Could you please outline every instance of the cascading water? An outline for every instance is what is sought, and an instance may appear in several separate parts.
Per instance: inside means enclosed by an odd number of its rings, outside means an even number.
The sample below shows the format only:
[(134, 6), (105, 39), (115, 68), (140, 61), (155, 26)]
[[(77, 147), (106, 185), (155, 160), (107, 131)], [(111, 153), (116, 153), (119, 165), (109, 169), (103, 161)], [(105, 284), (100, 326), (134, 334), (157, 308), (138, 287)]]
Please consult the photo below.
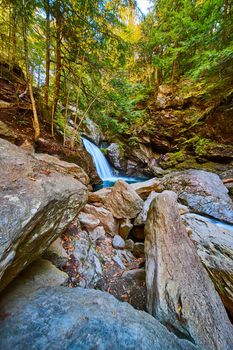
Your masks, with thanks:
[(96, 170), (99, 176), (103, 181), (103, 183), (101, 187), (112, 186), (117, 180), (121, 179), (129, 183), (139, 182), (145, 180), (146, 178), (144, 179), (131, 177), (115, 176), (113, 172), (111, 167), (106, 158), (99, 148), (94, 144), (88, 140), (84, 138), (82, 138), (84, 146), (88, 153), (92, 156), (94, 164), (95, 164)]
[(114, 176), (111, 168), (107, 160), (99, 148), (94, 144), (88, 140), (82, 137), (83, 143), (88, 153), (90, 153), (92, 157), (98, 174), (102, 180), (110, 180), (114, 178)]

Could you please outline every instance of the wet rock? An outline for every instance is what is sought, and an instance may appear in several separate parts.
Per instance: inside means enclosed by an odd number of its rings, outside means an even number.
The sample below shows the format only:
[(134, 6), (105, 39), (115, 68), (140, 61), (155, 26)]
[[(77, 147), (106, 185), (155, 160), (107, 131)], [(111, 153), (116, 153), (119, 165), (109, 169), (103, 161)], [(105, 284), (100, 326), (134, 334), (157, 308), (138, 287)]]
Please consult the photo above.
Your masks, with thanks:
[(142, 211), (139, 214), (136, 218), (134, 222), (134, 225), (138, 226), (146, 224), (145, 223), (147, 218), (147, 214), (151, 203), (153, 200), (153, 199), (159, 194), (153, 191), (152, 191), (144, 203)]
[(226, 308), (233, 318), (233, 225), (231, 232), (223, 227), (218, 226), (210, 222), (206, 218), (193, 214), (187, 214), (182, 216), (183, 221), (191, 230), (190, 238), (194, 243), (198, 254), (203, 264), (207, 270)]
[(178, 172), (167, 175), (161, 180), (162, 185), (167, 189), (172, 190), (178, 194), (178, 198), (193, 211), (200, 214), (204, 214), (233, 224), (233, 204), (228, 194), (228, 191), (222, 182), (218, 175), (209, 172), (198, 170), (187, 170), (189, 171)]
[(160, 180), (156, 179), (158, 178), (154, 178), (143, 182), (132, 184), (130, 186), (133, 190), (137, 192), (137, 193), (141, 198), (146, 199), (152, 191), (158, 192), (162, 192), (164, 188), (162, 184), (161, 186)]
[(110, 211), (102, 207), (97, 207), (93, 205), (87, 204), (83, 209), (84, 212), (90, 214), (91, 214), (97, 218), (100, 222), (101, 226), (103, 226), (106, 232), (113, 236), (117, 233), (117, 226), (116, 221)]
[(20, 148), (6, 141), (0, 139), (0, 181), (1, 185), (0, 200), (0, 270), (1, 285), (0, 289), (2, 289), (24, 268), (28, 265), (46, 250), (49, 245), (62, 233), (70, 222), (77, 216), (87, 199), (87, 190), (85, 186), (78, 181), (69, 176), (65, 176), (56, 172), (46, 173), (47, 163), (39, 161)]
[(133, 225), (130, 220), (130, 219), (126, 218), (128, 219), (122, 219), (119, 227), (119, 234), (123, 239), (127, 239), (130, 232), (133, 227)]
[(105, 201), (105, 205), (112, 213), (114, 217), (120, 219), (131, 218), (135, 218), (136, 216), (141, 210), (143, 206), (143, 201), (133, 189), (125, 182), (119, 179), (115, 184), (111, 193), (107, 197)]
[(172, 330), (186, 337), (205, 350), (221, 349), (230, 350), (233, 346), (233, 329), (220, 298), (215, 290), (214, 286), (207, 273), (200, 261), (193, 244), (187, 235), (185, 227), (182, 223), (179, 213), (176, 194), (169, 191), (165, 191), (158, 195), (151, 204), (145, 229), (146, 234), (145, 247), (146, 258), (147, 298), (147, 303), (148, 311), (168, 327)]
[(79, 216), (78, 216), (81, 226), (89, 231), (91, 231), (97, 227), (100, 223), (100, 220), (93, 215), (88, 213), (80, 212)]
[(101, 258), (97, 252), (95, 248), (95, 244), (89, 236), (87, 232), (81, 231), (78, 236), (75, 240), (74, 245), (74, 249), (72, 253), (77, 262), (77, 265), (79, 277), (78, 285), (82, 287), (89, 288), (93, 288), (98, 282), (102, 277), (103, 273), (102, 269)]
[(125, 242), (122, 238), (121, 236), (117, 235), (115, 235), (112, 241), (112, 244), (114, 248), (119, 249), (124, 249), (125, 247)]
[(34, 349), (73, 349), (86, 350), (90, 349), (103, 350), (133, 349), (144, 350), (193, 350), (198, 348), (189, 342), (178, 338), (151, 316), (142, 311), (138, 311), (128, 304), (117, 301), (113, 296), (101, 291), (78, 288), (53, 287), (41, 289), (27, 295), (18, 292), (19, 298), (15, 298), (10, 295), (1, 301), (1, 309), (2, 315), (6, 315), (5, 319), (1, 321), (0, 334), (0, 344), (2, 349), (13, 349), (17, 350)]

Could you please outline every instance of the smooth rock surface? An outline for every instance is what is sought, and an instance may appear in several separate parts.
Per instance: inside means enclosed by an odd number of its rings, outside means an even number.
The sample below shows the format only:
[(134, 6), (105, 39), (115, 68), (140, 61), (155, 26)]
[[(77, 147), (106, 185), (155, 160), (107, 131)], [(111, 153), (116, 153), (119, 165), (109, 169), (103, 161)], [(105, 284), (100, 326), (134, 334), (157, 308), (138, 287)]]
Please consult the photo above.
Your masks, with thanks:
[(130, 187), (135, 191), (136, 191), (139, 196), (145, 200), (152, 191), (158, 192), (162, 192), (164, 189), (164, 188), (159, 179), (155, 178), (142, 182), (138, 183), (130, 184)]
[(138, 311), (128, 304), (120, 302), (106, 292), (77, 288), (53, 287), (55, 288), (44, 288), (26, 295), (18, 290), (17, 299), (9, 293), (0, 303), (2, 318), (0, 322), (0, 349), (27, 350), (44, 350), (48, 349), (55, 350), (71, 349), (84, 350), (94, 349), (99, 350), (162, 350), (194, 350), (198, 348), (186, 340), (179, 339), (151, 316), (142, 311)]
[(115, 235), (112, 241), (112, 244), (114, 248), (119, 249), (124, 249), (125, 247), (125, 242), (121, 236), (117, 235)]
[(106, 208), (110, 210), (115, 218), (120, 219), (131, 218), (135, 218), (141, 210), (143, 206), (143, 201), (133, 189), (125, 182), (121, 180), (118, 180), (113, 187), (111, 193), (106, 197), (105, 204)]
[(220, 298), (215, 290), (214, 286), (200, 260), (196, 252), (194, 245), (186, 233), (186, 229), (181, 220), (179, 213), (176, 194), (169, 191), (164, 191), (155, 198), (151, 205), (145, 229), (146, 235), (145, 245), (146, 261), (147, 301), (148, 311), (173, 331), (178, 332), (192, 341), (203, 349), (208, 350), (231, 350), (233, 347), (233, 329)]
[(97, 207), (93, 205), (88, 204), (87, 203), (83, 209), (83, 211), (86, 213), (91, 214), (97, 218), (100, 222), (100, 225), (103, 226), (106, 232), (113, 236), (116, 234), (117, 234), (117, 226), (116, 221), (113, 216), (111, 212), (105, 208), (101, 206), (102, 207)]
[(182, 220), (187, 226), (191, 228), (192, 232), (190, 236), (191, 239), (194, 243), (198, 254), (203, 264), (207, 270), (226, 308), (233, 317), (233, 226), (231, 232), (210, 222), (206, 218), (193, 214), (187, 214), (182, 216)]
[(231, 199), (228, 194), (228, 190), (223, 184), (218, 175), (206, 171), (196, 170), (187, 170), (189, 171), (178, 172), (167, 175), (161, 180), (162, 185), (167, 189), (175, 192), (178, 194), (178, 198), (193, 211), (197, 213), (211, 216), (217, 219), (231, 223), (233, 223), (233, 204)]
[(0, 139), (0, 251), (0, 291), (24, 268), (28, 265), (46, 250), (49, 245), (61, 234), (72, 220), (77, 216), (87, 199), (87, 190), (85, 186), (78, 181), (69, 176), (65, 176), (54, 171), (46, 173), (47, 164), (37, 160), (34, 157), (18, 147), (4, 140)]

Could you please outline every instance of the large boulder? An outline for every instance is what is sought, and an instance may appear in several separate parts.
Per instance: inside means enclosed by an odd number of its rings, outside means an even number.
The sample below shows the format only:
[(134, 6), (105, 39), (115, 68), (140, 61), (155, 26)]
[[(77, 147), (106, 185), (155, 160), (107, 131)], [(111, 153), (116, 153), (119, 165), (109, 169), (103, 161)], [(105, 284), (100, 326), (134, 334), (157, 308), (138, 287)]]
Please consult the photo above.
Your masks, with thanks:
[(143, 201), (135, 191), (125, 182), (119, 179), (115, 184), (111, 192), (106, 198), (105, 203), (106, 208), (110, 210), (115, 218), (119, 219), (130, 218), (135, 218), (142, 209), (143, 205)]
[(151, 316), (142, 311), (138, 311), (128, 304), (120, 302), (107, 293), (95, 290), (78, 288), (53, 287), (34, 291), (29, 294), (25, 294), (22, 289), (17, 291), (17, 298), (10, 293), (1, 300), (0, 306), (1, 310), (0, 333), (0, 349), (24, 350), (35, 349), (39, 350), (52, 349), (72, 349), (87, 350), (91, 349), (102, 350), (134, 349), (143, 350), (194, 350), (199, 348), (187, 341), (178, 338)]
[(0, 186), (1, 190), (0, 195), (0, 280), (1, 278), (0, 291), (24, 268), (44, 252), (49, 245), (58, 237), (72, 220), (77, 216), (87, 199), (87, 190), (85, 186), (78, 181), (69, 176), (66, 176), (55, 171), (47, 172), (47, 163), (40, 161), (28, 154), (23, 150), (7, 141), (0, 139)]
[(43, 162), (48, 164), (48, 170), (55, 170), (66, 175), (70, 175), (76, 179), (77, 179), (85, 185), (88, 185), (90, 181), (88, 176), (82, 168), (76, 164), (63, 161), (56, 157), (46, 154), (41, 154), (43, 153), (39, 154), (34, 154), (34, 158), (35, 158), (42, 161)]
[(188, 236), (185, 227), (180, 218), (176, 194), (169, 191), (165, 191), (158, 195), (151, 204), (145, 229), (146, 234), (145, 247), (146, 258), (147, 302), (148, 311), (168, 327), (172, 330), (189, 339), (202, 348), (206, 350), (229, 350), (233, 348), (233, 329), (220, 298), (216, 291), (212, 282), (209, 277), (198, 256), (194, 245)]
[(233, 223), (233, 204), (231, 199), (228, 194), (228, 191), (222, 182), (218, 175), (209, 172), (198, 170), (187, 170), (189, 171), (178, 172), (167, 175), (161, 180), (161, 183), (166, 189), (171, 190), (177, 193), (179, 198), (184, 204), (188, 205), (191, 210), (197, 213), (208, 215), (221, 220), (231, 223)]
[(226, 308), (233, 317), (233, 225), (231, 231), (210, 222), (205, 218), (195, 214), (186, 214), (182, 216), (183, 222), (192, 230), (190, 236), (191, 240), (194, 242), (197, 249), (197, 252), (203, 264), (207, 270)]

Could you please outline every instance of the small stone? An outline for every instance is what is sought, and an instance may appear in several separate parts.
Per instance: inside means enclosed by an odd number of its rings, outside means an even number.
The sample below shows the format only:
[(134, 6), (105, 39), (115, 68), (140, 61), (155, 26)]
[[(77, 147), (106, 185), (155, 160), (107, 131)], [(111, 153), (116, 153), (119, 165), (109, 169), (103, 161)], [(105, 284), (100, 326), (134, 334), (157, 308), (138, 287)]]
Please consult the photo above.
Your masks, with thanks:
[(115, 235), (112, 242), (112, 246), (117, 249), (124, 249), (125, 247), (125, 242), (122, 238), (121, 236), (117, 235)]
[(126, 268), (121, 259), (119, 256), (115, 255), (116, 256), (113, 256), (112, 260), (113, 258), (113, 260), (121, 269), (126, 270)]

